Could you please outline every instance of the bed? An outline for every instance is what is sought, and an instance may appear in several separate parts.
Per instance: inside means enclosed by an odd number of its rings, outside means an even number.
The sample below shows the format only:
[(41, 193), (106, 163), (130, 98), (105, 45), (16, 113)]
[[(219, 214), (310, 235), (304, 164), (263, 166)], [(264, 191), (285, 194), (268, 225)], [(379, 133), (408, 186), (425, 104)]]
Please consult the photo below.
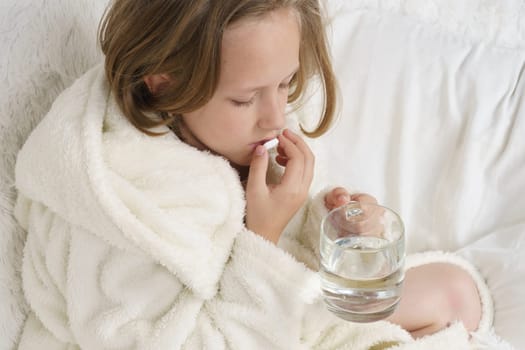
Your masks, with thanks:
[[(406, 223), (409, 253), (433, 249), (458, 252), (476, 265), (486, 279), (493, 295), (495, 309), (494, 332), (494, 349), (525, 349), (523, 318), (525, 311), (525, 246), (525, 23), (525, 3), (521, 0), (382, 0), (328, 0), (327, 7), (330, 40), (341, 100), (337, 126), (317, 142), (317, 158), (331, 182), (374, 194), (380, 202), (398, 211)], [(0, 3), (0, 74), (3, 89), (0, 98), (0, 142), (1, 146), (0, 183), (0, 349), (15, 349), (26, 308), (21, 291), (19, 274), (25, 234), (11, 215), (16, 193), (13, 186), (15, 156), (31, 130), (46, 112), (57, 95), (83, 73), (101, 59), (96, 43), (97, 24), (106, 4), (106, 0), (7, 0)], [(301, 114), (307, 123), (319, 104), (314, 91)]]

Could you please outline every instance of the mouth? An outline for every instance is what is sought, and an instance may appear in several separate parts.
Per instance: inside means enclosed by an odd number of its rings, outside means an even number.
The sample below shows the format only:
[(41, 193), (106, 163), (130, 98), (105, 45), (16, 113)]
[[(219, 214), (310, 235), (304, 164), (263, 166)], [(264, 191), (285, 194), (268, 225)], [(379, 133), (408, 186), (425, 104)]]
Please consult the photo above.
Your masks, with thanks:
[(259, 141), (255, 142), (249, 145), (252, 146), (254, 148), (260, 145), (264, 145), (267, 142), (276, 138), (277, 138), (277, 134), (276, 136), (263, 139)]

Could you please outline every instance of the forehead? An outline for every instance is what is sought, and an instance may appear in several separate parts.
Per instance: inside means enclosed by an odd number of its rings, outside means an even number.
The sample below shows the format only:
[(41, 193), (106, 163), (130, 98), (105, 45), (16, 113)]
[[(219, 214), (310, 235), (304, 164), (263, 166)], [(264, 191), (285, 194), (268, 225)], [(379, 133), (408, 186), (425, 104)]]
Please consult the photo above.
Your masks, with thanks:
[(244, 19), (239, 21), (228, 27), (223, 36), (221, 52), (221, 73), (219, 86), (228, 87), (238, 87), (271, 84), (278, 80), (281, 80), (288, 75), (299, 65), (300, 29), (298, 16), (294, 10), (289, 8), (283, 8), (268, 13), (261, 17)]

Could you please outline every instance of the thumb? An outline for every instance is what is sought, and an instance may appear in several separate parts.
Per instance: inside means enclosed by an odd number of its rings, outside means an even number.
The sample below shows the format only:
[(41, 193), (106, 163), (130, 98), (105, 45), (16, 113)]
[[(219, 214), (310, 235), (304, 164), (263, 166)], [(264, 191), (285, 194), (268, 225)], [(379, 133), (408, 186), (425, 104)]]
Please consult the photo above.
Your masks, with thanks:
[(264, 146), (259, 145), (254, 151), (249, 170), (248, 178), (247, 183), (247, 189), (258, 190), (262, 189), (263, 187), (266, 188), (266, 176), (268, 165), (268, 153)]

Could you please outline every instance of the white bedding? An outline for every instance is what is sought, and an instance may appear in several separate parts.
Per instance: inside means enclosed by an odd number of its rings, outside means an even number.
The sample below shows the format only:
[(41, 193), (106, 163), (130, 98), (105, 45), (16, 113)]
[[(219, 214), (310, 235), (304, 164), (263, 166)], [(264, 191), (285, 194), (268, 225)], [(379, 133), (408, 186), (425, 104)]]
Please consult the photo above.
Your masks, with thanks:
[[(326, 146), (318, 158), (334, 182), (374, 194), (381, 202), (399, 211), (406, 222), (410, 252), (431, 249), (458, 250), (476, 264), (487, 279), (495, 300), (495, 330), (517, 349), (525, 349), (525, 334), (522, 323), (525, 312), (525, 256), (519, 252), (525, 245), (525, 112), (524, 108), (525, 26), (523, 0), (435, 0), (357, 1), (331, 0), (328, 7), (333, 22), (330, 34), (333, 45), (333, 55), (342, 98), (341, 117), (336, 128), (320, 142)], [(97, 21), (105, 6), (106, 0), (5, 0), (0, 3), (0, 73), (3, 89), (0, 100), (0, 233), (0, 349), (10, 349), (16, 340), (24, 312), (17, 272), (24, 235), (12, 219), (11, 212), (14, 196), (12, 188), (14, 156), (31, 129), (47, 110), (59, 92), (95, 63), (100, 56), (95, 46)], [(310, 105), (315, 109), (315, 97)]]
[(525, 308), (525, 245), (525, 47), (523, 23), (517, 21), (506, 23), (511, 31), (521, 24), (521, 33), (512, 40), (503, 36), (505, 23), (498, 22), (501, 27), (479, 26), (485, 31), (492, 30), (493, 37), (486, 40), (471, 33), (452, 31), (440, 22), (429, 23), (424, 16), (376, 9), (355, 10), (349, 5), (340, 8), (333, 22), (333, 40), (334, 58), (343, 100), (340, 123), (324, 141), (328, 151), (322, 155), (323, 162), (337, 165), (331, 170), (334, 181), (375, 194), (381, 202), (398, 210), (406, 222), (409, 252), (431, 249), (458, 250), (480, 268), (493, 292), (496, 307), (495, 326), (496, 332), (520, 349), (525, 349), (525, 335), (523, 323)]

